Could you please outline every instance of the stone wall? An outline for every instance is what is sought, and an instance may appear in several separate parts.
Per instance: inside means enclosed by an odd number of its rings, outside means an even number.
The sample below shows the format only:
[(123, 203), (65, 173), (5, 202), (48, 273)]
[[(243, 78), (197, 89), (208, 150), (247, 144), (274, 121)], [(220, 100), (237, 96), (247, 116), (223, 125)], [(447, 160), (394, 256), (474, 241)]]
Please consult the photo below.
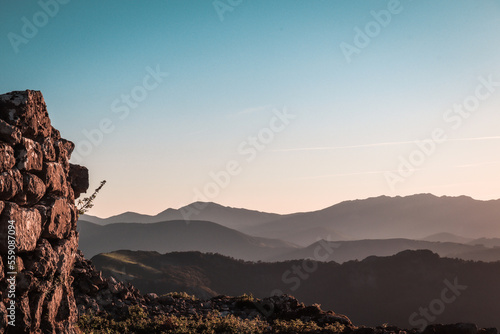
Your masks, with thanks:
[[(72, 333), (77, 314), (77, 310), (72, 288), (72, 271), (78, 246), (78, 234), (75, 229), (78, 215), (74, 202), (88, 187), (88, 172), (86, 168), (68, 163), (74, 147), (73, 143), (60, 137), (60, 132), (52, 127), (42, 93), (28, 90), (8, 93), (0, 96), (0, 316), (0, 333)], [(15, 314), (15, 327), (8, 325), (9, 314)], [(11, 300), (15, 300), (15, 312), (10, 310)], [(15, 247), (9, 247), (9, 234), (12, 244), (15, 238)]]

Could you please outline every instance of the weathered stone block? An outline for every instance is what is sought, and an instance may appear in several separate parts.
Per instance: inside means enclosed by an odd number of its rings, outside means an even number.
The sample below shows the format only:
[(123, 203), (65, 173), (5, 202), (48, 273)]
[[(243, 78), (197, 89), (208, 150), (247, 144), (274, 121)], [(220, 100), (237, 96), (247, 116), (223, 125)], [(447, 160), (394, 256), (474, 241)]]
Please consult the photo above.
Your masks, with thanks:
[(72, 283), (71, 274), (75, 261), (75, 255), (78, 248), (78, 235), (76, 231), (71, 231), (66, 239), (60, 240), (53, 245), (53, 249), (57, 255), (56, 274), (61, 277), (63, 281), (68, 283), (69, 286)]
[(79, 197), (81, 193), (86, 193), (89, 186), (89, 173), (87, 168), (83, 166), (72, 164), (70, 164), (69, 177), (70, 182), (72, 188), (74, 192), (75, 198)]
[(25, 173), (23, 176), (23, 190), (15, 197), (14, 201), (21, 205), (33, 205), (37, 203), (44, 195), (46, 191), (46, 187), (44, 183), (40, 178), (33, 174), (29, 173)]
[(61, 163), (65, 163), (65, 162), (69, 161), (70, 158), (73, 151), (75, 147), (74, 143), (70, 141), (63, 139), (59, 140), (55, 142), (55, 147), (57, 159), (56, 160)]
[(16, 253), (20, 253), (34, 250), (36, 247), (37, 241), (41, 234), (41, 217), (39, 211), (33, 208), (29, 209), (20, 207), (17, 204), (9, 202), (5, 202), (5, 206), (0, 215), (0, 254), (6, 254), (8, 250), (9, 228), (9, 221), (13, 221), (13, 226), (15, 226), (15, 237)]
[(53, 193), (54, 195), (67, 197), (69, 193), (69, 183), (67, 180), (67, 174), (63, 165), (59, 163), (54, 163), (50, 162), (48, 163), (44, 163), (44, 167), (42, 173), (42, 180), (45, 184), (47, 188), (47, 193)]
[(15, 154), (17, 166), (18, 170), (34, 171), (38, 171), (42, 170), (43, 164), (43, 158), (42, 147), (39, 143), (27, 138), (22, 138), (20, 144), (16, 145), (15, 150)]
[(69, 236), (70, 232), (73, 228), (72, 220), (74, 217), (74, 205), (69, 204), (65, 198), (57, 197), (52, 197), (43, 201), (47, 209), (46, 213), (45, 222), (43, 228), (42, 237), (50, 239), (61, 239)]
[(14, 167), (15, 163), (14, 151), (12, 147), (11, 146), (4, 143), (0, 143), (0, 172), (3, 172), (10, 169)]
[(12, 169), (7, 171), (0, 174), (0, 200), (10, 200), (18, 194), (22, 192), (23, 188), (23, 178), (21, 173), (16, 169)]
[(43, 143), (42, 146), (43, 157), (45, 162), (55, 162), (56, 160), (56, 152), (54, 144), (54, 140), (50, 137), (46, 138), (45, 138)]
[(27, 90), (25, 91), (16, 91), (0, 95), (0, 118), (19, 129), (24, 137), (35, 139), (38, 137), (50, 137), (52, 129), (45, 102), (41, 92), (37, 91)]
[(20, 142), (22, 137), (20, 130), (4, 121), (4, 120), (0, 119), (0, 140), (5, 142), (9, 144), (16, 144)]
[(53, 278), (58, 258), (57, 254), (53, 250), (52, 246), (48, 240), (43, 238), (39, 240), (35, 250), (24, 260), (27, 271), (31, 272), (34, 277), (42, 279)]

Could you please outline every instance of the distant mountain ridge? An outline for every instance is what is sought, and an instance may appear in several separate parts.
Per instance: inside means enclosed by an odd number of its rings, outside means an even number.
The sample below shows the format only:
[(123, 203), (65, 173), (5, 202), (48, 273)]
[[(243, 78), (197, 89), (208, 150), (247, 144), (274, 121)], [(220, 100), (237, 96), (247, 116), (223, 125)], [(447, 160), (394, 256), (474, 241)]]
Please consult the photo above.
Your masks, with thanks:
[[(306, 222), (309, 228), (322, 227), (327, 227), (352, 240), (361, 239), (376, 239), (399, 238), (420, 239), (433, 234), (450, 231), (459, 235), (471, 238), (478, 238), (486, 236), (500, 236), (500, 227), (498, 223), (500, 215), (500, 200), (480, 201), (465, 196), (455, 197), (439, 197), (428, 194), (420, 194), (403, 197), (391, 197), (383, 196), (362, 200), (346, 201), (325, 209), (309, 213), (301, 213), (285, 216), (275, 221), (260, 225), (253, 229), (253, 235), (266, 235), (270, 237), (277, 237), (278, 231), (303, 229)], [(303, 245), (298, 239), (286, 239), (297, 243)]]
[[(325, 262), (332, 261), (339, 263), (355, 260), (363, 260), (371, 256), (391, 256), (406, 250), (429, 250), (443, 257), (492, 262), (493, 261), (500, 261), (500, 248), (496, 252), (491, 248), (487, 248), (482, 245), (473, 245), (451, 242), (447, 242), (416, 240), (398, 238), (396, 239), (370, 239), (350, 241), (334, 241), (336, 242), (322, 240), (304, 248), (293, 250), (289, 252), (273, 258), (272, 260), (278, 261), (302, 259), (307, 259), (320, 260)], [(323, 252), (318, 256), (318, 250), (328, 250)]]
[[(162, 253), (177, 251), (196, 251), (217, 253), (243, 260), (267, 262), (300, 259), (312, 259), (320, 261), (333, 261), (341, 263), (352, 260), (362, 260), (369, 256), (390, 256), (405, 250), (413, 250), (426, 249), (433, 251), (441, 256), (482, 261), (500, 261), (500, 247), (495, 247), (495, 240), (489, 238), (485, 243), (482, 238), (467, 244), (452, 242), (448, 242), (402, 239), (372, 239), (349, 241), (333, 241), (321, 240), (306, 247), (301, 247), (294, 244), (277, 239), (254, 237), (212, 222), (202, 221), (171, 221), (155, 223), (116, 223), (102, 226), (81, 220), (78, 224), (78, 230), (80, 234), (80, 248), (88, 258), (100, 253), (109, 252), (126, 249), (133, 250), (154, 251)], [(488, 247), (482, 243), (494, 246)]]
[[(226, 207), (218, 204), (197, 202), (179, 209), (168, 209), (154, 216), (143, 215), (130, 212), (105, 219), (84, 215), (80, 218), (101, 225), (113, 223), (149, 223), (172, 220), (183, 220), (186, 212), (197, 212), (188, 218), (194, 220), (211, 221), (253, 236), (279, 239), (303, 246), (307, 246), (321, 239), (336, 240), (381, 239), (397, 238), (420, 239), (432, 237), (429, 241), (458, 241), (460, 237), (469, 240), (485, 237), (500, 237), (500, 200), (480, 201), (465, 196), (453, 197), (439, 197), (429, 194), (420, 194), (403, 197), (380, 196), (360, 200), (346, 201), (318, 211), (282, 215), (251, 210)], [(442, 232), (453, 232), (457, 237), (445, 236)]]
[(115, 223), (152, 223), (175, 220), (187, 220), (212, 221), (230, 228), (241, 228), (245, 226), (252, 226), (278, 219), (282, 215), (238, 208), (227, 207), (211, 202), (196, 202), (179, 209), (174, 209), (170, 208), (163, 211), (156, 215), (148, 215), (131, 212), (127, 212), (107, 218), (101, 218), (89, 215), (82, 215), (80, 219), (99, 225), (105, 225)]
[(474, 241), (474, 239), (472, 238), (467, 238), (455, 235), (456, 234), (445, 232), (441, 232), (443, 233), (437, 233), (426, 237), (421, 239), (421, 240), (434, 242), (448, 242), (461, 243), (463, 244), (468, 243)]
[(109, 252), (123, 249), (165, 252), (178, 251), (197, 251), (218, 253), (246, 260), (265, 260), (293, 250), (299, 246), (281, 240), (257, 237), (253, 237), (212, 222), (202, 221), (188, 221), (178, 220), (154, 223), (116, 223), (101, 226), (90, 222), (80, 220), (77, 225), (80, 236), (79, 246), (87, 258), (91, 257), (99, 253)]

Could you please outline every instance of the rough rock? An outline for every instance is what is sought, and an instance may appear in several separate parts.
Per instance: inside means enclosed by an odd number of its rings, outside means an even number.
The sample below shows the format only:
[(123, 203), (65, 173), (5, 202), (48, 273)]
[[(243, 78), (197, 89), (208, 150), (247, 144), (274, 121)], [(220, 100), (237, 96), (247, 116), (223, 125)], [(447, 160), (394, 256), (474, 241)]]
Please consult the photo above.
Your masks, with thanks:
[(21, 132), (15, 127), (0, 119), (0, 140), (6, 143), (11, 144), (16, 144), (20, 142), (22, 137)]
[(23, 188), (23, 178), (21, 173), (16, 169), (11, 169), (0, 174), (0, 200), (9, 200), (17, 195), (22, 192)]
[(78, 165), (71, 164), (69, 172), (70, 182), (72, 189), (73, 189), (75, 198), (79, 197), (81, 193), (86, 192), (89, 186), (89, 173), (87, 168), (82, 166)]
[(5, 143), (0, 143), (0, 172), (3, 172), (10, 169), (14, 167), (15, 163), (14, 151), (12, 147)]
[[(4, 207), (0, 216), (0, 240), (8, 240), (9, 232), (9, 221), (13, 221), (12, 225), (15, 227), (16, 233), (15, 238), (16, 252), (18, 253), (32, 251), (35, 249), (37, 241), (41, 233), (41, 216), (37, 209), (19, 207), (17, 204), (9, 202), (4, 202), (5, 207)], [(0, 254), (6, 255), (8, 242), (2, 242), (0, 245)]]
[(26, 205), (30, 206), (35, 204), (39, 202), (46, 193), (46, 186), (44, 182), (40, 178), (33, 174), (25, 172), (23, 176), (23, 182), (22, 191), (15, 197), (14, 201), (22, 205)]
[(77, 210), (74, 204), (74, 187), (78, 194), (85, 192), (88, 186), (88, 173), (75, 173), (70, 177), (70, 170), (87, 170), (82, 167), (71, 167), (69, 160), (74, 147), (73, 143), (61, 138), (59, 131), (52, 127), (41, 92), (26, 90), (0, 95), (0, 254), (5, 255), (8, 251), (8, 243), (9, 231), (15, 228), (15, 244), (16, 294), (15, 298), (16, 314), (16, 327), (8, 326), (6, 314), (10, 300), (6, 294), (8, 274), (4, 267), (5, 262), (0, 261), (0, 334), (7, 333), (75, 333), (74, 325), (77, 319), (77, 308), (72, 286), (73, 280), (72, 274), (78, 243), (78, 235), (76, 231)]
[(66, 199), (61, 197), (51, 197), (43, 204), (48, 204), (44, 207), (48, 208), (45, 212), (45, 222), (42, 236), (49, 239), (61, 239), (67, 237), (71, 231), (75, 229), (75, 222), (77, 217), (75, 205), (68, 203)]
[(17, 164), (17, 168), (22, 171), (40, 171), (42, 168), (43, 160), (42, 145), (39, 143), (27, 138), (22, 138), (21, 143), (15, 147), (15, 155)]
[(69, 193), (69, 187), (70, 185), (67, 180), (69, 176), (62, 164), (58, 163), (48, 162), (50, 163), (44, 163), (42, 174), (42, 179), (47, 186), (47, 191), (51, 192), (59, 196), (67, 197)]
[(15, 91), (0, 96), (0, 118), (11, 125), (19, 129), (23, 137), (34, 139), (43, 139), (51, 136), (52, 128), (44, 99), (42, 95), (39, 91), (34, 91), (28, 90), (26, 91)]
[(57, 140), (54, 145), (56, 152), (57, 161), (61, 163), (66, 163), (66, 162), (70, 157), (75, 147), (74, 143), (70, 141), (61, 138), (61, 139)]

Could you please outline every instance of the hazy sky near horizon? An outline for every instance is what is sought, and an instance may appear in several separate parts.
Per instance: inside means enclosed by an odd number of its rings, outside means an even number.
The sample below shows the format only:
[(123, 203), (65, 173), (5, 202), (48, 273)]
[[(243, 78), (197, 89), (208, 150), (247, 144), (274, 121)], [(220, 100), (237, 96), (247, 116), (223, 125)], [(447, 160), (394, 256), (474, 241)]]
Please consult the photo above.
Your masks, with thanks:
[(155, 214), (169, 207), (178, 208), (200, 199), (225, 205), (282, 213), (316, 210), (348, 199), (428, 193), (439, 195), (466, 195), (479, 199), (500, 199), (500, 157), (500, 0), (394, 1), (263, 0), (177, 1), (97, 1), (43, 0), (3, 2), (0, 6), (0, 60), (1, 68), (0, 93), (24, 89), (42, 90), (53, 125), (77, 145), (73, 160), (90, 168), (92, 191), (104, 178), (108, 181), (90, 214), (104, 217), (127, 211)]

